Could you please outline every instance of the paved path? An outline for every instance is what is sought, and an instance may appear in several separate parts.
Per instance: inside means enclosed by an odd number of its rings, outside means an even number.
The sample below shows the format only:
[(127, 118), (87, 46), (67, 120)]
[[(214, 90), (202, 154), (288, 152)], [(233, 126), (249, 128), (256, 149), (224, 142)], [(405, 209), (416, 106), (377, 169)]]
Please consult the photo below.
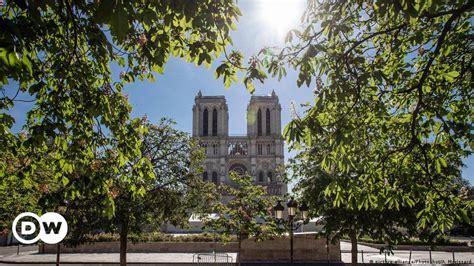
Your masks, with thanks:
[[(7, 262), (18, 262), (26, 264), (33, 262), (54, 263), (56, 258), (56, 254), (38, 254), (36, 246), (22, 247), (20, 251), (20, 255), (16, 255), (16, 247), (0, 247), (0, 261)], [(193, 261), (193, 254), (189, 253), (129, 253), (127, 256), (129, 262), (140, 263), (189, 263)], [(115, 263), (119, 262), (119, 253), (88, 253), (86, 254), (61, 254), (61, 261), (66, 262), (82, 262)], [(364, 258), (360, 253), (358, 260), (366, 262), (385, 262), (385, 254), (379, 254), (379, 250), (374, 248), (362, 245), (358, 245), (359, 251), (364, 251)], [(411, 251), (397, 250), (394, 255), (387, 256), (386, 260), (396, 262), (408, 261)], [(452, 258), (452, 253), (448, 252), (444, 252), (432, 251), (432, 260), (441, 263), (448, 263)], [(425, 262), (429, 261), (429, 251), (413, 251), (411, 257), (411, 261)], [(350, 251), (351, 247), (349, 242), (341, 242), (342, 261), (346, 263), (350, 263), (351, 259)], [(456, 261), (470, 261), (474, 262), (474, 253), (470, 252), (456, 252), (455, 257)], [(228, 253), (235, 262), (236, 253)]]
[[(12, 246), (0, 247), (0, 261), (3, 257), (7, 256), (12, 255), (16, 255), (18, 250), (18, 246), (14, 245), (16, 246)], [(26, 246), (20, 245), (19, 249), (20, 253), (26, 252), (37, 251), (38, 251), (38, 246), (34, 245), (30, 245)]]
[[(180, 263), (193, 262), (193, 253), (127, 253), (127, 261), (139, 263), (144, 262), (156, 262), (158, 263), (163, 262)], [(61, 254), (61, 262), (82, 262), (86, 263), (95, 262), (119, 262), (119, 253), (89, 253), (85, 254)], [(1, 258), (0, 260), (6, 261), (25, 262), (25, 263), (32, 262), (54, 262), (56, 259), (56, 254), (39, 254), (32, 252), (28, 252), (17, 255), (13, 255)], [(228, 253), (233, 259), (235, 262), (236, 253)]]
[[(358, 259), (359, 262), (399, 262), (408, 263), (410, 256), (410, 250), (394, 250), (394, 254), (385, 256), (385, 254), (380, 254), (378, 249), (362, 245), (358, 245), (359, 254)], [(448, 263), (453, 260), (453, 254), (450, 252), (432, 251), (431, 256), (433, 263), (441, 264)], [(411, 261), (427, 263), (430, 261), (429, 251), (413, 251), (411, 255)], [(351, 263), (351, 243), (341, 241), (342, 261), (346, 263)], [(455, 261), (460, 261), (470, 263), (474, 263), (474, 252), (455, 252)], [(362, 259), (362, 250), (364, 254)]]
[[(15, 265), (19, 265), (16, 263), (24, 263), (23, 266), (33, 262), (38, 263), (44, 263), (44, 265), (56, 262), (56, 254), (37, 254), (37, 248), (33, 251), (27, 251), (21, 252), (18, 256), (15, 249), (0, 247), (4, 255), (0, 257), (0, 265), (8, 265), (7, 262), (15, 262)], [(127, 253), (127, 261), (134, 263), (189, 263), (193, 262), (193, 253)], [(80, 264), (81, 263), (119, 263), (119, 253), (83, 253), (81, 254), (61, 254), (61, 262), (76, 263)], [(234, 262), (236, 259), (236, 253), (226, 253), (231, 256)], [(10, 254), (6, 254), (6, 250), (10, 250)], [(221, 261), (218, 257), (216, 261)]]

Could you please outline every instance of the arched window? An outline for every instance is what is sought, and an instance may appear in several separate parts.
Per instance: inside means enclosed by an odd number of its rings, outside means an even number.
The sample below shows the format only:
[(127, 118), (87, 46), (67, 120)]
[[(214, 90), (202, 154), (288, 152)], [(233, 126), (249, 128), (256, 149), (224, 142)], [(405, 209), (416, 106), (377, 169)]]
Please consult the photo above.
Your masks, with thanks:
[(207, 182), (208, 180), (208, 172), (203, 172), (203, 181)]
[(233, 171), (234, 172), (239, 175), (242, 175), (247, 174), (247, 169), (244, 165), (240, 164), (235, 164), (230, 167), (229, 172)]
[(218, 155), (219, 153), (218, 147), (219, 149), (219, 147), (217, 143), (213, 143), (212, 145), (213, 149), (213, 155)]
[(271, 124), (270, 111), (267, 107), (266, 112), (266, 135), (270, 135), (271, 133)]
[(217, 123), (218, 117), (217, 110), (215, 109), (213, 109), (212, 118), (212, 136), (217, 136)]
[(270, 170), (267, 174), (268, 180), (268, 182), (272, 183), (273, 181), (273, 176), (271, 171)]
[(208, 148), (208, 143), (206, 142), (205, 141), (202, 145), (202, 146), (204, 149), (205, 154), (208, 154), (209, 153)]
[(218, 183), (218, 176), (217, 172), (213, 172), (212, 175), (212, 182), (216, 184)]
[(263, 171), (260, 171), (258, 177), (258, 181), (259, 183), (263, 183), (264, 181), (264, 175)]
[(208, 136), (208, 111), (206, 108), (203, 113), (203, 136)]
[(260, 109), (259, 109), (257, 113), (257, 132), (258, 136), (262, 136), (262, 113)]

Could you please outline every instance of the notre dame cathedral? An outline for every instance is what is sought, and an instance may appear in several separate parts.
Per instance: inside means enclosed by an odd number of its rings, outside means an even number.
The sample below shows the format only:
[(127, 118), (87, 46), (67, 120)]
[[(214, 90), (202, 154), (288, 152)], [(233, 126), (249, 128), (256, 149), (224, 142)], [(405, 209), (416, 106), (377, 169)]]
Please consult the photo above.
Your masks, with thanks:
[[(284, 144), (281, 132), (281, 108), (278, 98), (274, 92), (268, 96), (251, 96), (247, 109), (247, 134), (243, 136), (230, 135), (228, 129), (228, 122), (229, 118), (228, 107), (224, 96), (203, 96), (200, 91), (195, 98), (195, 103), (193, 107), (193, 127), (192, 131), (193, 137), (199, 139), (206, 151), (205, 168), (203, 175), (205, 181), (217, 183), (224, 183), (231, 186), (235, 186), (228, 176), (229, 171), (234, 171), (240, 174), (246, 173), (254, 177), (255, 183), (266, 187), (268, 195), (284, 195), (287, 191), (287, 185), (280, 180), (280, 168), (284, 163)], [(170, 224), (164, 224), (161, 228), (161, 232), (178, 233), (202, 232), (202, 224), (197, 216), (192, 215), (189, 220), (191, 227), (186, 229), (174, 227)], [(223, 195), (224, 202), (228, 200), (227, 196)]]
[(247, 134), (243, 136), (230, 135), (228, 129), (228, 122), (229, 118), (228, 107), (224, 96), (205, 96), (199, 91), (193, 107), (193, 137), (198, 138), (205, 148), (207, 157), (205, 161), (205, 169), (203, 175), (204, 181), (234, 185), (227, 175), (231, 170), (241, 174), (246, 173), (253, 176), (256, 184), (264, 185), (267, 189), (268, 194), (275, 195), (284, 195), (287, 191), (287, 186), (280, 179), (280, 168), (284, 163), (284, 144), (281, 132), (281, 107), (279, 100), (274, 91), (269, 96), (251, 96), (247, 109)]

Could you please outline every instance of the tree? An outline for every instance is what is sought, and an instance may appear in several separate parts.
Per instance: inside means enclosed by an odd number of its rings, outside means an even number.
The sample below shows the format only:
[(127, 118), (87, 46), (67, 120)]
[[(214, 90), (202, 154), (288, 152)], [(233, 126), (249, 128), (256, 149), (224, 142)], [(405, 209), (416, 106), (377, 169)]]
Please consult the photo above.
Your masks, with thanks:
[(203, 216), (204, 228), (212, 228), (215, 230), (222, 230), (222, 233), (228, 240), (230, 235), (236, 235), (238, 242), (238, 250), (236, 262), (240, 265), (240, 261), (241, 245), (243, 240), (253, 237), (257, 241), (261, 241), (270, 237), (279, 229), (276, 225), (269, 217), (271, 217), (272, 204), (275, 200), (268, 196), (264, 187), (254, 184), (254, 178), (245, 174), (241, 176), (234, 172), (230, 172), (229, 176), (236, 186), (232, 187), (222, 184), (218, 185), (218, 194), (230, 197), (229, 202), (224, 202), (220, 200), (213, 201), (209, 209), (211, 213), (217, 214), (217, 218), (207, 216)]
[[(56, 180), (65, 187), (58, 202), (76, 200), (78, 194), (91, 194), (109, 202), (105, 214), (110, 217), (114, 211), (113, 199), (109, 192), (110, 177), (119, 174), (121, 168), (140, 157), (140, 143), (144, 128), (138, 119), (131, 120), (129, 116), (131, 109), (126, 96), (121, 92), (124, 84), (140, 79), (154, 80), (151, 71), (163, 73), (165, 64), (171, 56), (179, 57), (196, 64), (209, 66), (231, 41), (228, 32), (233, 29), (240, 12), (233, 1), (168, 1), (146, 2), (105, 0), (99, 1), (8, 1), (0, 7), (0, 23), (2, 30), (0, 34), (0, 87), (4, 95), (0, 98), (0, 141), (2, 149), (22, 157), (27, 150), (35, 153), (35, 160), (21, 166), (22, 171), (9, 174), (27, 182), (37, 166), (45, 163), (44, 158), (54, 158), (48, 162), (48, 167)], [(9, 111), (17, 102), (32, 102), (24, 129), (29, 135), (28, 140), (20, 144), (18, 137), (10, 131), (15, 121)], [(90, 166), (101, 159), (102, 153), (113, 147), (113, 164), (108, 164), (111, 174), (95, 176)], [(112, 77), (111, 66), (112, 62), (124, 69), (118, 78)], [(145, 175), (149, 173), (149, 164), (145, 163), (145, 169), (135, 169)], [(143, 188), (130, 186), (131, 192), (135, 193)], [(47, 155), (51, 147), (54, 151), (54, 157)]]
[[(11, 223), (17, 215), (23, 212), (34, 212), (36, 213), (42, 211), (38, 207), (38, 201), (44, 194), (54, 192), (58, 187), (52, 175), (48, 170), (47, 165), (43, 164), (37, 165), (35, 170), (31, 175), (29, 179), (21, 179), (16, 173), (20, 172), (22, 166), (26, 165), (33, 160), (35, 155), (29, 152), (26, 152), (20, 156), (16, 156), (12, 153), (7, 151), (0, 151), (0, 202), (2, 203), (0, 206), (0, 235), (7, 235), (10, 231), (11, 227)], [(25, 141), (28, 136), (22, 132), (17, 138), (21, 141)]]
[[(392, 246), (404, 241), (408, 241), (412, 237), (416, 237), (427, 233), (427, 230), (419, 231), (417, 227), (417, 214), (422, 208), (422, 204), (415, 204), (411, 207), (405, 206), (399, 206), (399, 208), (393, 208), (388, 204), (378, 208), (365, 208), (364, 204), (368, 206), (369, 201), (359, 201), (357, 206), (350, 206), (356, 202), (352, 201), (353, 180), (357, 179), (356, 172), (345, 176), (339, 173), (327, 172), (320, 168), (319, 164), (315, 158), (322, 157), (320, 153), (311, 154), (311, 158), (306, 157), (310, 154), (306, 152), (299, 154), (296, 158), (297, 162), (292, 163), (294, 176), (305, 177), (293, 188), (299, 195), (307, 201), (312, 217), (322, 217), (318, 222), (322, 224), (324, 229), (320, 234), (333, 242), (349, 235), (352, 244), (351, 252), (353, 265), (357, 263), (358, 253), (357, 245), (360, 238), (365, 236), (383, 241), (387, 246), (381, 248), (391, 250)], [(332, 182), (339, 179), (348, 180), (346, 184), (342, 187), (338, 194), (327, 195), (328, 188)], [(429, 243), (433, 244), (438, 239), (428, 239)], [(381, 200), (371, 196), (371, 201)], [(300, 161), (303, 155), (308, 160)], [(356, 193), (364, 193), (362, 190)], [(336, 197), (344, 199), (340, 201)]]
[[(173, 128), (174, 122), (163, 118), (157, 126), (146, 122), (147, 131), (143, 136), (141, 151), (143, 157), (123, 168), (120, 175), (112, 177), (112, 182), (109, 193), (114, 200), (115, 212), (111, 218), (100, 214), (106, 207), (107, 202), (100, 200), (103, 196), (93, 198), (87, 197), (73, 202), (68, 207), (66, 215), (73, 221), (68, 243), (75, 245), (86, 241), (87, 235), (98, 230), (117, 232), (120, 236), (120, 265), (126, 265), (126, 258), (128, 238), (129, 234), (140, 234), (145, 230), (157, 230), (162, 224), (170, 223), (176, 226), (185, 226), (192, 211), (200, 206), (208, 197), (209, 186), (202, 182), (201, 176), (204, 154), (199, 146), (185, 133)], [(136, 171), (144, 161), (150, 161), (153, 168), (153, 174), (140, 176), (141, 171)], [(111, 161), (111, 153), (106, 153), (100, 166)], [(130, 186), (139, 188), (136, 194), (131, 192)], [(108, 174), (97, 169), (97, 175)], [(94, 205), (98, 205), (98, 208), (90, 208)]]
[[(431, 245), (435, 245), (437, 241), (443, 241), (442, 232), (432, 231), (428, 228), (419, 228), (418, 214), (426, 208), (423, 199), (416, 199), (410, 190), (413, 184), (406, 184), (402, 182), (412, 175), (416, 175), (416, 171), (406, 166), (399, 170), (397, 178), (385, 178), (382, 184), (371, 184), (389, 195), (383, 197), (376, 195), (365, 197), (361, 195), (367, 192), (367, 185), (363, 182), (372, 182), (360, 177), (361, 172), (355, 171), (350, 171), (346, 173), (327, 170), (322, 166), (322, 161), (325, 156), (330, 144), (320, 142), (317, 150), (311, 147), (304, 148), (295, 158), (290, 160), (294, 176), (303, 177), (295, 188), (308, 203), (314, 216), (321, 216), (325, 229), (324, 235), (335, 240), (345, 236), (350, 236), (352, 245), (352, 262), (357, 263), (357, 242), (360, 237), (366, 236), (383, 241), (388, 248), (403, 241), (407, 241), (412, 237), (418, 237), (426, 241)], [(460, 160), (449, 161), (444, 173), (453, 177), (452, 181), (444, 187), (446, 193), (453, 198), (451, 207), (465, 206), (465, 196), (462, 192), (464, 186), (460, 179)], [(353, 159), (356, 163), (365, 159), (371, 148), (367, 148), (354, 155)], [(416, 184), (428, 188), (429, 184), (422, 180), (418, 180)], [(341, 182), (335, 193), (331, 192), (332, 187), (336, 182)], [(417, 163), (416, 158), (422, 155), (415, 155), (411, 162)], [(399, 204), (399, 201), (406, 202), (406, 204)]]
[[(207, 195), (206, 186), (201, 180), (202, 164), (204, 154), (199, 146), (184, 132), (179, 131), (173, 128), (173, 122), (163, 118), (158, 125), (147, 124), (148, 131), (144, 136), (141, 149), (143, 155), (151, 162), (155, 176), (145, 177), (138, 176), (132, 171), (128, 171), (123, 175), (129, 175), (129, 178), (117, 178), (114, 187), (116, 210), (116, 214), (112, 220), (113, 227), (117, 229), (120, 235), (120, 259), (121, 265), (126, 265), (126, 257), (128, 237), (130, 233), (141, 234), (145, 228), (157, 229), (161, 224), (170, 223), (174, 225), (187, 225), (189, 217), (194, 209), (200, 206)], [(137, 197), (130, 193), (128, 186), (143, 186), (143, 197)]]
[[(471, 155), (473, 147), (472, 108), (472, 21), (474, 5), (473, 1), (309, 1), (302, 19), (303, 27), (288, 32), (286, 46), (280, 50), (268, 48), (262, 50), (247, 68), (248, 79), (260, 79), (251, 71), (265, 69), (273, 76), (284, 76), (287, 66), (298, 71), (297, 85), (315, 86), (315, 101), (307, 104), (304, 115), (296, 117), (286, 128), (284, 133), (294, 149), (300, 151), (300, 158), (331, 178), (323, 196), (333, 201), (334, 207), (345, 207), (356, 210), (392, 212), (406, 208), (419, 210), (416, 214), (416, 226), (419, 231), (431, 231), (426, 236), (444, 233), (460, 219), (467, 220), (473, 205), (473, 201), (465, 201), (453, 192), (462, 164), (461, 159)], [(311, 175), (303, 175), (302, 180), (311, 179)], [(321, 193), (310, 188), (316, 194)]]

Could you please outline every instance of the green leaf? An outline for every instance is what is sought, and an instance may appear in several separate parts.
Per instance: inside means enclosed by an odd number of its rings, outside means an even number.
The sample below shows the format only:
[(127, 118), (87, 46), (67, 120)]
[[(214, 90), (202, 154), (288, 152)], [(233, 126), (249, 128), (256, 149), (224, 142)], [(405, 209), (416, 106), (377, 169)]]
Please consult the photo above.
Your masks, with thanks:
[(255, 87), (253, 83), (251, 82), (246, 82), (245, 84), (248, 92), (252, 94), (255, 92)]
[(447, 167), (447, 163), (445, 159), (441, 157), (438, 158), (438, 159), (443, 167), (446, 168)]
[(450, 71), (452, 72), (444, 73), (442, 76), (449, 82), (453, 82), (455, 78), (459, 76), (459, 72), (455, 71)]
[(119, 4), (116, 8), (112, 14), (111, 19), (111, 31), (112, 35), (116, 37), (119, 42), (121, 42), (125, 41), (130, 30), (128, 20), (128, 14), (121, 4)]
[(152, 66), (152, 70), (155, 72), (156, 72), (160, 74), (164, 74), (164, 67), (157, 64), (153, 64)]
[(460, 209), (461, 215), (464, 222), (469, 224), (471, 222), (466, 210), (464, 209)]
[(437, 173), (441, 173), (441, 165), (439, 160), (437, 160), (439, 159), (435, 160), (436, 169)]

